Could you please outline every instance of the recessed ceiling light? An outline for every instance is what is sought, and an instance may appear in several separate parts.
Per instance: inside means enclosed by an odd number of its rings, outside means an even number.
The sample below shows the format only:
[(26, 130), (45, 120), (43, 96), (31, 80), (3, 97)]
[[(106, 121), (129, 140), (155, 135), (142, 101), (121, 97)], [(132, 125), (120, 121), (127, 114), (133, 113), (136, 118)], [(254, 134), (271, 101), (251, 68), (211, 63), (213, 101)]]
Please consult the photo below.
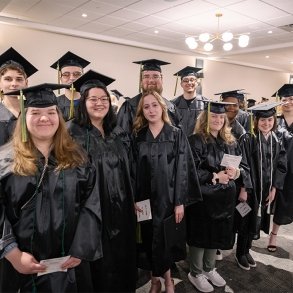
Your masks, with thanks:
[(293, 61), (289, 62), (292, 64), (293, 64)]
[(83, 12), (82, 17), (86, 18), (88, 16), (85, 12), (84, 14)]
[(273, 32), (271, 30), (266, 33), (271, 34), (273, 33)]
[(155, 30), (154, 33), (157, 34), (160, 32), (157, 30)]
[(267, 56), (264, 57), (267, 58), (267, 59), (271, 57), (267, 55)]

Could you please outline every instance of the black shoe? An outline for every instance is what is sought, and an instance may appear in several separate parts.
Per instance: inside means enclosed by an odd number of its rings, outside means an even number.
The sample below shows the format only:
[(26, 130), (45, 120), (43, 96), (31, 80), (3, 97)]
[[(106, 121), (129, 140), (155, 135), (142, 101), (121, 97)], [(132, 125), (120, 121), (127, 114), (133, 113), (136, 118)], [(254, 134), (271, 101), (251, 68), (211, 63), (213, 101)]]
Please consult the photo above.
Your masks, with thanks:
[(243, 255), (239, 256), (235, 255), (235, 259), (239, 267), (245, 270), (250, 270), (250, 266), (246, 257), (246, 255)]
[(248, 253), (245, 255), (246, 257), (250, 267), (256, 267), (257, 266), (255, 261), (251, 255), (252, 254)]

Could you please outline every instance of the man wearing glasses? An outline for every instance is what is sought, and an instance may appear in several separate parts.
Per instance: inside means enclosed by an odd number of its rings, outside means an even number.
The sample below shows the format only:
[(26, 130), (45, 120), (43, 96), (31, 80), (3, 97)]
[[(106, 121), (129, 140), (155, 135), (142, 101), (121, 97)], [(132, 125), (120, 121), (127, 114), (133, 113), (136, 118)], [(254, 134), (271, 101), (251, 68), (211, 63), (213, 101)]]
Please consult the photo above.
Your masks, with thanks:
[[(83, 70), (86, 66), (90, 64), (90, 62), (76, 55), (69, 51), (54, 63), (50, 66), (58, 71), (58, 83), (72, 85), (77, 79), (83, 75)], [(79, 102), (80, 94), (76, 92), (73, 86), (69, 89), (65, 89), (64, 94), (58, 97), (58, 106), (62, 114), (63, 114), (63, 118), (67, 121), (73, 118), (77, 108)]]
[[(183, 90), (183, 94), (172, 100), (181, 116), (182, 120), (181, 121), (181, 127), (184, 132), (187, 136), (193, 134), (196, 121), (197, 117), (204, 109), (203, 97), (199, 95), (196, 95), (196, 89), (198, 85), (198, 71), (202, 70), (202, 68), (199, 68), (188, 66), (175, 73), (174, 75), (181, 78), (181, 82), (180, 84)], [(176, 85), (177, 87), (177, 80)]]
[[(170, 64), (170, 63), (155, 59), (147, 59), (149, 60), (136, 61), (132, 63), (140, 64), (141, 68), (140, 75), (140, 80), (139, 85), (141, 93), (140, 93), (131, 99), (125, 101), (121, 107), (118, 113), (117, 119), (118, 125), (120, 125), (126, 132), (131, 133), (132, 131), (133, 121), (134, 121), (138, 105), (142, 95), (144, 93), (152, 90), (158, 92), (161, 96), (163, 89), (163, 78), (161, 70), (161, 66), (164, 65)], [(173, 103), (168, 100), (164, 98), (168, 109), (168, 114), (172, 124), (175, 126), (179, 126), (180, 122), (180, 115), (177, 110)]]

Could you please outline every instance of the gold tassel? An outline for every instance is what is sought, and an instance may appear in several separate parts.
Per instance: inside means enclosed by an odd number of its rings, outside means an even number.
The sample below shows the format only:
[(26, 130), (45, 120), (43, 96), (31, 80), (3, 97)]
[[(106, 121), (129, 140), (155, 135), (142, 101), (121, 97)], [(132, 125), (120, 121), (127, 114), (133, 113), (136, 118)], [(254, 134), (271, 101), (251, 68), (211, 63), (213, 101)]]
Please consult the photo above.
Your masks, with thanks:
[[(57, 64), (57, 79), (58, 85), (60, 85), (61, 75), (60, 67), (59, 66), (59, 61)], [(60, 95), (60, 89), (58, 89), (58, 95)]]
[(140, 68), (139, 83), (139, 93), (141, 93), (141, 88), (142, 76), (142, 72), (143, 66), (141, 62), (140, 64)]
[(254, 128), (253, 121), (253, 113), (252, 112), (248, 113), (250, 114), (250, 133), (255, 136)]
[(71, 88), (70, 89), (71, 93), (70, 106), (69, 120), (73, 118), (74, 118), (74, 99), (75, 89), (73, 85), (74, 84), (71, 84)]
[(21, 136), (22, 142), (27, 142), (27, 133), (26, 122), (25, 115), (24, 104), (24, 100), (26, 100), (25, 96), (23, 94), (22, 89), (20, 92), (20, 96), (18, 97), (20, 101), (21, 123)]
[(0, 101), (2, 104), (3, 100), (4, 94), (2, 90), (0, 90)]
[(176, 94), (178, 83), (178, 75), (177, 73), (176, 80), (176, 81), (174, 93), (174, 98), (176, 95)]
[(211, 105), (210, 101), (208, 104), (207, 113), (207, 133), (211, 132), (210, 131), (210, 127), (209, 125), (210, 119), (210, 105), (211, 107), (210, 103)]

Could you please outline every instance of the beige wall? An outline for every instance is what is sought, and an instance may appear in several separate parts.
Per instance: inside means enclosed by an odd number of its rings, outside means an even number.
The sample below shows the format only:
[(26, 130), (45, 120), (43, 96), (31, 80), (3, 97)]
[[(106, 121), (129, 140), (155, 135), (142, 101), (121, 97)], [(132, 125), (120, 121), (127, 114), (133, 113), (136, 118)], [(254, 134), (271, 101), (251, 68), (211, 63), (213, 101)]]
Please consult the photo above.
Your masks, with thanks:
[[(110, 43), (58, 34), (10, 25), (4, 24), (0, 24), (0, 54), (12, 46), (17, 50), (40, 70), (30, 78), (30, 85), (46, 82), (57, 82), (57, 72), (49, 67), (68, 50), (92, 62), (85, 70), (92, 69), (116, 79), (116, 81), (108, 89), (117, 89), (125, 95), (132, 97), (138, 93), (139, 65), (131, 63), (134, 61), (153, 58), (159, 59), (170, 62), (172, 64), (162, 67), (164, 79), (164, 96), (168, 98), (173, 98), (176, 79), (173, 74), (187, 65), (194, 66), (195, 62), (195, 56), (179, 55), (151, 50)], [(203, 93), (206, 97), (214, 98), (214, 93), (222, 91), (243, 88), (252, 95), (248, 96), (259, 99), (261, 96), (270, 97), (280, 86), (289, 81), (289, 74), (208, 60), (205, 60), (205, 77), (202, 82), (203, 86)], [(177, 95), (181, 94), (181, 89), (178, 85)]]

